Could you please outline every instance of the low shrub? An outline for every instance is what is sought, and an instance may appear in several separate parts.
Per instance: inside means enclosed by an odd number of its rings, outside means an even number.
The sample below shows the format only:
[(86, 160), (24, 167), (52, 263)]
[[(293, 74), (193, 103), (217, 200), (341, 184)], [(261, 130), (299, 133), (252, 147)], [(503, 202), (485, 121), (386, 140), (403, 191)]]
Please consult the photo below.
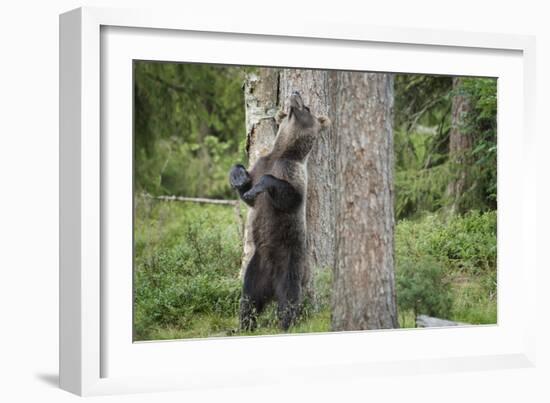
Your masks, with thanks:
[(237, 317), (241, 288), (241, 283), (238, 277), (240, 265), (242, 246), (231, 207), (196, 206), (190, 203), (178, 203), (155, 202), (148, 212), (136, 216), (136, 238), (134, 288), (134, 317), (136, 338), (141, 340), (149, 338), (150, 331), (159, 326), (166, 327), (184, 328), (201, 315), (211, 315), (223, 317)]
[(497, 222), (496, 211), (483, 213), (472, 211), (463, 216), (444, 217), (436, 214), (428, 215), (422, 219), (414, 221), (404, 220), (397, 225), (396, 234), (396, 250), (397, 256), (407, 256), (411, 257), (430, 256), (439, 261), (449, 268), (463, 270), (473, 273), (496, 269), (497, 246), (496, 237), (496, 226)]
[(445, 268), (433, 258), (429, 257), (423, 257), (415, 259), (406, 257), (398, 260), (398, 265), (396, 273), (396, 281), (398, 305), (400, 312), (412, 310), (415, 317), (420, 314), (444, 318), (449, 318), (452, 307), (452, 295), (450, 282), (446, 280), (445, 272)]
[[(177, 202), (161, 202), (145, 197), (136, 197), (134, 294), (134, 335), (137, 340), (235, 335), (248, 333), (237, 331), (241, 282), (239, 275), (242, 252), (242, 240), (234, 210), (230, 207)], [(416, 314), (422, 314), (471, 323), (496, 323), (496, 213), (481, 213), (473, 212), (463, 216), (447, 217), (433, 214), (414, 220), (401, 220), (396, 227), (396, 283), (399, 314), (402, 326), (413, 326)], [(313, 300), (306, 300), (301, 320), (290, 332), (330, 331), (332, 276), (331, 268), (315, 268), (313, 272)], [(276, 307), (272, 304), (258, 321), (259, 327), (254, 334), (276, 334), (280, 332), (276, 315)]]
[(413, 315), (413, 324), (415, 315), (424, 314), (469, 323), (496, 323), (496, 258), (497, 248), (496, 231), (497, 217), (495, 211), (483, 213), (473, 211), (463, 216), (447, 216), (431, 214), (416, 220), (401, 220), (396, 227), (396, 280), (398, 308), (402, 322), (412, 323), (408, 316)]

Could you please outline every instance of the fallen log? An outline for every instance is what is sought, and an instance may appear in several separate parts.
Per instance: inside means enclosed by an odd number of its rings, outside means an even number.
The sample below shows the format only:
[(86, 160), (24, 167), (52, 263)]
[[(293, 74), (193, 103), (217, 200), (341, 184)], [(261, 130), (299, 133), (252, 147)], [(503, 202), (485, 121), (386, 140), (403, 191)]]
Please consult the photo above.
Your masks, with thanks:
[(416, 318), (416, 323), (417, 327), (439, 327), (458, 326), (462, 326), (469, 325), (471, 324), (461, 322), (457, 322), (438, 318), (425, 315), (418, 315)]
[(234, 206), (239, 204), (238, 200), (211, 199), (207, 198), (184, 197), (182, 196), (154, 196), (148, 195), (145, 197), (148, 197), (159, 200), (168, 201), (178, 201), (199, 203), (210, 204), (214, 204), (229, 205)]

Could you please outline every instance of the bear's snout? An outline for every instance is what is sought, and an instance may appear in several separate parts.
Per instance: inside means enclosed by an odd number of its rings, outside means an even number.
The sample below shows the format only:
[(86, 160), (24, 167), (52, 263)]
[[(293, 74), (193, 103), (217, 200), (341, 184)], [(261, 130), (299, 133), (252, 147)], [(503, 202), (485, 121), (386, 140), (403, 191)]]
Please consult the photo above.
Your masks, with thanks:
[(295, 108), (301, 111), (304, 105), (304, 104), (300, 94), (298, 91), (293, 91), (290, 98), (290, 104), (291, 108)]

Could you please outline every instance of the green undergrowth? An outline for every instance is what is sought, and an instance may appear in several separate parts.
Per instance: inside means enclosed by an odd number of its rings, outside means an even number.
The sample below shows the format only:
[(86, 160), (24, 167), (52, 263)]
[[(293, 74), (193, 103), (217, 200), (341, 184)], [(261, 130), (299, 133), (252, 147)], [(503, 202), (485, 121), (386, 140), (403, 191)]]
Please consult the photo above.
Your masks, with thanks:
[[(473, 211), (463, 216), (447, 216), (439, 214), (431, 214), (415, 220), (402, 220), (396, 227), (396, 271), (398, 304), (400, 316), (424, 314), (472, 324), (495, 324), (497, 319), (497, 292), (496, 269), (497, 246), (496, 239), (496, 226), (497, 216), (495, 211), (484, 213)], [(401, 319), (406, 327), (414, 326), (414, 320)]]
[[(135, 267), (134, 274), (134, 337), (135, 341), (192, 338), (280, 334), (274, 305), (269, 306), (258, 320), (258, 328), (254, 333), (238, 331), (238, 316), (241, 282), (239, 275), (242, 247), (242, 228), (236, 210), (231, 206), (158, 201), (136, 196), (134, 240)], [(429, 314), (447, 319), (476, 324), (496, 323), (496, 213), (473, 213), (450, 218), (434, 214), (413, 220), (401, 221), (396, 225), (396, 278), (400, 327), (414, 327), (416, 314)], [(330, 331), (331, 270), (327, 268), (314, 272), (314, 300), (306, 304), (301, 318), (288, 333), (314, 333)], [(242, 218), (246, 214), (244, 206), (241, 211)]]

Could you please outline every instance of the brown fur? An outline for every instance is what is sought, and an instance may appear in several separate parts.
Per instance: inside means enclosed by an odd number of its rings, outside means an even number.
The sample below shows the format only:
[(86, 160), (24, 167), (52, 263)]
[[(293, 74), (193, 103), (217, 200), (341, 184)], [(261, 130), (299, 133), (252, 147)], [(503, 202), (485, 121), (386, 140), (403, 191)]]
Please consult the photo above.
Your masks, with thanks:
[(306, 261), (306, 225), (305, 218), (307, 179), (307, 158), (313, 146), (319, 131), (331, 123), (324, 117), (316, 118), (303, 103), (298, 93), (292, 93), (288, 116), (282, 112), (278, 113), (279, 130), (271, 153), (259, 159), (249, 173), (240, 165), (235, 166), (230, 173), (230, 181), (243, 200), (253, 208), (252, 221), (252, 234), (255, 248), (255, 252), (248, 266), (245, 274), (241, 304), (241, 328), (250, 329), (255, 328), (256, 315), (261, 312), (268, 302), (276, 300), (278, 304), (278, 313), (282, 328), (286, 330), (295, 321), (302, 299), (303, 277)]

